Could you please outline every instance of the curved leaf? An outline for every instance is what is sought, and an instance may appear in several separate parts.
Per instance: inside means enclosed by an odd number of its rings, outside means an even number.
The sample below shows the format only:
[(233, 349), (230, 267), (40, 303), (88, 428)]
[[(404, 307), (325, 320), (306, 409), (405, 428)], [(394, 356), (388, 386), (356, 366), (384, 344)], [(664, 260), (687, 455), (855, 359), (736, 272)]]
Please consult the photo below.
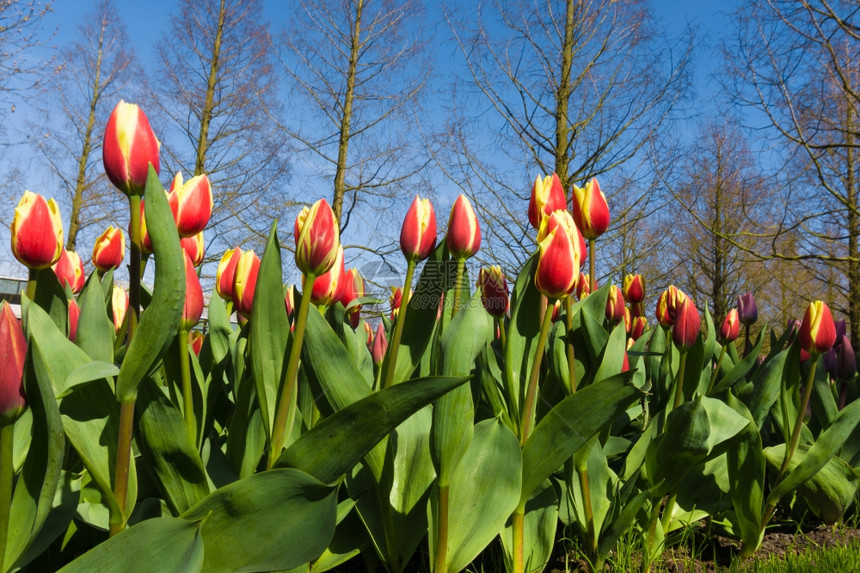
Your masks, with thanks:
[(135, 400), (139, 383), (155, 366), (174, 338), (182, 315), (185, 297), (185, 255), (179, 243), (179, 239), (168, 202), (155, 170), (150, 166), (145, 192), (146, 200), (145, 217), (155, 256), (156, 266), (152, 299), (149, 305), (141, 315), (140, 322), (122, 363), (116, 385), (117, 399), (122, 402)]

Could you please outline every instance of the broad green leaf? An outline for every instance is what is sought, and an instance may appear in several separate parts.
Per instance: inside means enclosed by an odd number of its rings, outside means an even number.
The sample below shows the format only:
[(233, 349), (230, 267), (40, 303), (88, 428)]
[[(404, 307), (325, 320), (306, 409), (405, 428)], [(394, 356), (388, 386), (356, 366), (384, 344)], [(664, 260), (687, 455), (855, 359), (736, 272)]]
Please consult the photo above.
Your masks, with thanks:
[[(24, 384), (32, 419), (30, 448), (15, 487), (9, 517), (9, 528), (5, 564), (14, 563), (36, 539), (46, 522), (51, 511), (60, 480), (65, 448), (62, 423), (47, 371), (46, 359), (38, 341), (30, 336), (30, 358), (25, 369)], [(44, 312), (32, 305), (29, 312), (31, 316), (40, 313), (44, 316)], [(64, 529), (68, 525), (67, 521), (59, 526)], [(64, 515), (69, 521), (72, 515)]]
[(250, 476), (218, 489), (181, 515), (182, 520), (199, 523), (205, 549), (202, 570), (211, 573), (239, 571), (270, 571), (286, 569), (308, 562), (320, 556), (332, 540), (337, 518), (337, 488), (322, 483), (302, 471), (288, 468), (270, 470)]
[(604, 349), (602, 361), (593, 380), (598, 382), (604, 379), (621, 373), (623, 365), (627, 338), (624, 322), (622, 321), (612, 329)]
[[(471, 441), (474, 416), (471, 386), (464, 385), (441, 397), (434, 406), (430, 448), (440, 485), (446, 485), (452, 472), (464, 455)], [(442, 374), (448, 376), (470, 376), (477, 357), (486, 344), (492, 340), (492, 319), (480, 303), (480, 292), (476, 292), (469, 304), (459, 311), (445, 330), (440, 341), (442, 360)]]
[(236, 405), (229, 424), (226, 448), (226, 455), (234, 472), (241, 477), (246, 477), (252, 475), (258, 466), (268, 439), (263, 423), (256, 395), (256, 390), (252, 381), (246, 378), (242, 380), (235, 392)]
[(782, 385), (784, 371), (790, 354), (796, 359), (798, 354), (787, 349), (771, 357), (758, 368), (755, 374), (753, 382), (753, 391), (750, 397), (745, 402), (756, 423), (757, 427), (761, 429), (765, 419), (771, 408), (778, 398)]
[(178, 515), (209, 494), (210, 490), (202, 461), (187, 432), (182, 414), (151, 379), (141, 383), (135, 410), (135, 438), (143, 461), (154, 478), (164, 499), (173, 514)]
[(113, 571), (140, 571), (145, 566), (148, 571), (167, 571), (179, 573), (194, 573), (203, 571), (204, 555), (204, 545), (198, 525), (178, 518), (164, 517), (144, 521), (98, 545), (60, 570), (64, 573), (85, 573)]
[(367, 533), (360, 519), (353, 509), (355, 501), (347, 500), (338, 504), (337, 523), (333, 539), (322, 555), (310, 563), (310, 569), (303, 565), (293, 571), (300, 573), (320, 573), (331, 570), (357, 555), (366, 551), (373, 551), (369, 541)]
[(326, 483), (334, 482), (347, 472), (357, 463), (384, 437), (411, 415), (445, 393), (465, 383), (467, 378), (438, 377), (418, 379), (396, 385), (370, 395), (324, 419), (296, 440), (277, 460), (275, 467), (292, 467), (300, 469)]
[(63, 335), (68, 335), (68, 300), (67, 295), (57, 276), (51, 268), (35, 270), (36, 288), (34, 302), (49, 315), (51, 320)]
[(133, 401), (137, 393), (137, 387), (143, 379), (156, 365), (175, 337), (183, 310), (185, 297), (185, 254), (179, 243), (179, 239), (168, 202), (155, 170), (150, 166), (145, 192), (146, 200), (145, 218), (155, 256), (156, 265), (152, 299), (145, 311), (141, 313), (140, 322), (122, 363), (116, 385), (117, 399), (121, 402)]
[[(447, 557), (447, 571), (461, 571), (503, 530), (506, 521), (518, 504), (521, 487), (522, 461), (518, 440), (508, 427), (496, 419), (482, 421), (475, 426), (473, 438), (466, 453), (467, 463), (459, 463), (451, 475), (449, 490)], [(438, 519), (438, 510), (435, 501), (431, 503), (432, 523)], [(431, 548), (435, 547), (435, 525), (431, 530)]]
[(765, 461), (760, 434), (753, 418), (746, 407), (729, 392), (726, 403), (740, 414), (748, 419), (750, 423), (742, 432), (741, 438), (735, 446), (727, 451), (727, 460), (730, 482), (730, 492), (739, 527), (744, 554), (750, 554), (760, 546), (764, 532), (760, 525), (762, 517), (765, 482)]
[(30, 340), (39, 345), (43, 354), (43, 371), (41, 376), (45, 376), (52, 386), (54, 395), (58, 397), (64, 395), (69, 388), (69, 378), (76, 368), (87, 366), (91, 360), (87, 354), (68, 339), (56, 326), (47, 314), (39, 306), (31, 304), (27, 310), (27, 327)]
[(220, 297), (213, 294), (208, 305), (208, 313), (207, 317), (208, 327), (207, 339), (210, 345), (213, 359), (215, 363), (220, 363), (228, 356), (230, 348), (230, 337), (233, 333), (233, 329), (230, 323), (225, 304)]
[[(66, 436), (79, 455), (90, 476), (100, 491), (104, 503), (119, 515), (117, 502), (113, 494), (113, 483), (119, 421), (119, 407), (107, 382), (101, 380), (75, 387), (60, 403), (60, 412)], [(127, 516), (132, 511), (137, 495), (136, 474), (132, 460), (129, 476), (129, 482), (127, 502)]]
[(559, 403), (539, 422), (523, 447), (523, 474), (521, 500), (527, 500), (533, 491), (557, 469), (592, 436), (620, 415), (637, 399), (641, 396), (641, 392), (629, 383), (632, 373), (628, 372), (608, 378), (579, 390)]
[[(767, 504), (774, 503), (790, 492), (797, 488), (815, 475), (842, 446), (845, 441), (851, 434), (860, 421), (860, 400), (856, 400), (840, 411), (832, 425), (823, 432), (809, 449), (802, 461), (787, 474), (785, 478), (774, 487), (767, 499)], [(767, 456), (773, 449), (769, 447), (765, 452)], [(795, 460), (792, 459), (790, 469)]]
[[(80, 478), (64, 470), (61, 473), (60, 482), (58, 486), (44, 524), (31, 539), (25, 553), (14, 562), (14, 568), (23, 568), (46, 552), (51, 545), (62, 535), (67, 532), (74, 517), (80, 500)], [(20, 528), (16, 515), (12, 513), (11, 522)]]
[(77, 300), (80, 307), (80, 313), (75, 343), (80, 348), (94, 361), (113, 362), (113, 349), (116, 335), (114, 325), (108, 316), (105, 301), (105, 295), (97, 273), (93, 272), (89, 277)]
[(57, 398), (61, 398), (71, 390), (75, 386), (89, 382), (102, 379), (111, 379), (119, 374), (119, 368), (113, 363), (94, 360), (77, 367), (69, 374), (65, 382), (63, 392), (57, 395)]
[(284, 300), (281, 256), (277, 233), (277, 222), (273, 222), (266, 247), (259, 269), (254, 295), (248, 342), (253, 375), (263, 421), (267, 435), (271, 435), (283, 374), (288, 335), (290, 328)]
[(507, 332), (507, 339), (505, 347), (504, 376), (511, 414), (514, 419), (519, 419), (524, 398), (523, 394), (534, 358), (534, 349), (537, 343), (540, 327), (541, 294), (534, 285), (533, 274), (537, 259), (536, 253), (525, 263), (515, 283), (511, 297), (511, 309)]

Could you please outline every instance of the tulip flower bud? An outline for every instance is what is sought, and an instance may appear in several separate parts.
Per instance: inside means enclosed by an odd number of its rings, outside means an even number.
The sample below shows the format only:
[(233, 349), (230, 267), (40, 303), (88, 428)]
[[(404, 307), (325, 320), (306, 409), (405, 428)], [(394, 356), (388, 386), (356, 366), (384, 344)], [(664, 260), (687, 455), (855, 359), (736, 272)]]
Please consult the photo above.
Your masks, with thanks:
[(554, 173), (550, 176), (541, 177), (536, 176), (532, 189), (528, 210), (528, 216), (530, 223), (535, 229), (539, 229), (542, 220), (544, 216), (548, 216), (557, 210), (566, 210), (567, 203), (564, 190), (557, 174)]
[(122, 230), (113, 226), (109, 226), (96, 241), (93, 250), (92, 260), (93, 264), (99, 271), (104, 272), (117, 267), (122, 263), (124, 257), (125, 247), (125, 236)]
[(595, 239), (604, 233), (608, 228), (610, 221), (610, 215), (608, 206), (605, 196), (601, 190), (596, 178), (592, 178), (584, 188), (573, 186), (572, 209), (573, 219), (586, 239)]
[[(346, 308), (352, 301), (365, 296), (365, 282), (357, 268), (352, 268), (345, 272), (343, 280), (343, 286), (339, 300)], [(357, 305), (348, 310), (349, 313), (354, 314), (360, 310), (361, 305)]]
[(640, 274), (628, 274), (624, 277), (623, 284), (623, 294), (626, 301), (632, 305), (642, 303), (645, 297), (645, 293), (644, 280)]
[(69, 324), (68, 339), (73, 342), (75, 342), (80, 314), (80, 307), (74, 298), (69, 300), (68, 309), (68, 318)]
[(189, 330), (199, 321), (203, 311), (204, 304), (202, 288), (194, 266), (193, 262), (186, 252), (184, 254), (185, 263), (186, 291), (183, 312), (180, 323), (180, 329)]
[(184, 237), (180, 239), (180, 245), (185, 252), (191, 259), (192, 262), (195, 267), (199, 266), (203, 261), (205, 253), (205, 244), (202, 230), (201, 232), (190, 237)]
[(374, 332), (372, 328), (368, 322), (363, 322), (366, 338), (366, 345), (370, 350), (373, 344), (374, 338)]
[(375, 337), (371, 353), (372, 355), (373, 363), (378, 367), (382, 365), (388, 346), (388, 344), (383, 324), (380, 322), (377, 328)]
[(469, 199), (465, 195), (460, 194), (452, 207), (449, 218), (446, 238), (448, 250), (454, 259), (463, 260), (470, 258), (479, 250), (481, 242), (481, 235), (479, 223)]
[(249, 250), (242, 253), (236, 265), (232, 292), (234, 307), (239, 314), (248, 319), (251, 315), (256, 283), (261, 261), (253, 251)]
[(184, 183), (182, 173), (178, 172), (171, 183), (168, 196), (168, 201), (171, 207), (180, 237), (190, 237), (202, 232), (208, 223), (213, 209), (213, 197), (209, 178), (204, 174), (195, 176)]
[(828, 350), (828, 351), (823, 354), (822, 360), (826, 371), (833, 381), (837, 379), (837, 353), (835, 345)]
[(810, 303), (801, 323), (798, 335), (801, 348), (807, 351), (810, 355), (815, 356), (826, 352), (836, 343), (836, 333), (835, 326), (830, 309), (824, 302), (818, 300)]
[(190, 330), (188, 333), (188, 341), (195, 355), (199, 356), (202, 349), (203, 343), (205, 339), (204, 333), (197, 330)]
[(112, 302), (111, 306), (113, 319), (116, 331), (118, 332), (122, 327), (127, 311), (129, 304), (129, 295), (123, 288), (115, 284), (113, 287), (112, 296)]
[[(148, 255), (153, 254), (153, 249), (146, 222), (145, 211), (145, 199), (141, 199), (140, 204), (140, 244), (137, 245), (141, 253)], [(133, 241), (134, 239), (131, 229), (131, 225), (129, 225), (128, 232)]]
[(628, 351), (625, 351), (623, 356), (623, 360), (621, 372), (623, 373), (629, 371), (630, 367), (629, 362), (629, 358), (627, 352)]
[(11, 228), (11, 248), (16, 259), (30, 269), (42, 269), (50, 267), (58, 260), (63, 251), (63, 234), (61, 218), (57, 204), (54, 199), (45, 200), (43, 196), (26, 190), (15, 210)]
[(624, 300), (622, 290), (617, 285), (613, 284), (608, 288), (610, 288), (605, 309), (605, 315), (607, 320), (615, 325), (624, 318), (625, 310)]
[(535, 272), (535, 284), (539, 291), (550, 299), (559, 299), (569, 295), (575, 291), (578, 283), (579, 277), (581, 255), (574, 234), (562, 221), (547, 233), (545, 229), (555, 224), (553, 220), (559, 214), (564, 212), (556, 211), (551, 216), (544, 219), (539, 232), (539, 252), (537, 266)]
[(11, 423), (19, 417), (27, 405), (27, 401), (23, 385), (23, 376), (27, 347), (27, 341), (21, 324), (7, 301), (3, 301), (0, 307), (0, 360), (4, 366), (0, 370), (0, 420), (5, 424)]
[(84, 268), (81, 258), (76, 252), (63, 249), (61, 256), (52, 267), (62, 286), (68, 285), (73, 294), (78, 294), (84, 286), (85, 280)]
[(721, 326), (719, 339), (724, 343), (729, 343), (733, 342), (738, 338), (740, 330), (739, 314), (737, 309), (733, 308), (727, 314)]
[(552, 306), (551, 312), (552, 312), (551, 320), (554, 324), (556, 322), (560, 319), (561, 313), (561, 300), (555, 300)]
[(477, 284), (481, 291), (481, 299), (482, 305), (490, 315), (499, 318), (505, 315), (508, 309), (509, 303), (508, 286), (503, 272), (500, 266), (496, 266), (482, 267), (479, 272)]
[(234, 282), (237, 264), (243, 253), (240, 247), (226, 250), (223, 255), (216, 272), (216, 292), (224, 300), (229, 301), (233, 301), (233, 292)]
[(295, 308), (294, 290), (292, 285), (287, 285), (284, 290), (285, 300), (285, 305), (288, 318), (292, 319), (296, 306)]
[(847, 381), (853, 379), (857, 371), (856, 357), (849, 338), (845, 335), (843, 335), (836, 354), (836, 379), (843, 381)]
[(581, 273), (578, 280), (576, 290), (577, 299), (581, 300), (586, 297), (590, 294), (590, 275), (587, 273)]
[(632, 323), (630, 331), (630, 337), (633, 341), (638, 340), (647, 329), (647, 318), (643, 316), (632, 317)]
[(436, 244), (437, 236), (437, 223), (434, 209), (429, 199), (416, 196), (408, 210), (401, 229), (400, 240), (401, 249), (407, 261), (415, 262), (424, 260), (429, 257)]
[(842, 337), (847, 335), (847, 325), (845, 320), (834, 321), (836, 336), (836, 341), (835, 345), (838, 346), (842, 342)]
[(758, 319), (758, 315), (757, 306), (752, 292), (748, 292), (738, 296), (737, 305), (738, 312), (740, 323), (746, 326), (749, 326), (755, 323)]
[(314, 281), (311, 296), (311, 302), (317, 305), (322, 305), (329, 306), (341, 298), (343, 292), (346, 272), (345, 270), (343, 248), (339, 246), (334, 265), (330, 270), (318, 276)]
[(159, 170), (159, 153), (160, 145), (152, 130), (145, 114), (137, 105), (127, 103), (121, 100), (109, 117), (105, 132), (103, 147), (103, 161), (106, 174), (112, 183), (126, 195), (142, 195), (145, 188), (149, 165), (152, 164), (157, 174)]
[(325, 199), (320, 199), (312, 205), (310, 209), (304, 208), (297, 217), (294, 227), (294, 232), (296, 245), (295, 258), (296, 264), (303, 274), (319, 276), (329, 271), (335, 264), (340, 246), (339, 231), (338, 225), (330, 206)]
[(682, 352), (691, 349), (695, 344), (701, 329), (701, 321), (699, 313), (690, 297), (685, 296), (677, 311), (673, 327), (673, 340), (676, 345)]

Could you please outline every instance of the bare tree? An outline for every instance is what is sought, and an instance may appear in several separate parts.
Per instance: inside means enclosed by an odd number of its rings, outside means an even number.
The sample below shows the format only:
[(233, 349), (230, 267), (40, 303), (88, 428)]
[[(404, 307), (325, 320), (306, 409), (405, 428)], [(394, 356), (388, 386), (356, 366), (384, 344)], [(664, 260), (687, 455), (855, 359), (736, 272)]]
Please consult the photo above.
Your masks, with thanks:
[(1, 0), (0, 5), (0, 75), (0, 94), (11, 104), (11, 94), (33, 87), (38, 78), (38, 71), (45, 62), (37, 62), (27, 57), (28, 51), (37, 44), (41, 20), (51, 9), (51, 2), (44, 3), (19, 0)]
[(87, 15), (70, 45), (61, 52), (57, 67), (44, 83), (43, 100), (47, 104), (42, 111), (39, 128), (32, 130), (40, 136), (36, 142), (53, 174), (59, 181), (69, 215), (66, 249), (75, 250), (80, 234), (92, 227), (96, 234), (109, 224), (119, 224), (127, 207), (123, 197), (107, 182), (101, 162), (101, 136), (111, 109), (122, 96), (129, 98), (126, 89), (137, 68), (126, 41), (127, 33), (116, 12), (113, 0), (101, 0), (91, 14)]
[[(860, 54), (860, 13), (855, 2), (846, 0), (825, 1), (749, 0), (736, 12), (736, 38), (725, 49), (731, 75), (727, 86), (738, 102), (758, 111), (781, 146), (783, 163), (778, 166), (782, 180), (784, 215), (770, 230), (770, 247), (758, 255), (805, 262), (807, 271), (832, 284), (835, 275), (821, 266), (838, 271), (837, 278), (846, 293), (829, 301), (848, 316), (853, 340), (860, 338), (860, 220), (858, 214), (858, 118), (860, 111), (860, 78), (857, 61)], [(786, 243), (777, 239), (787, 233), (794, 233), (794, 240)], [(791, 250), (781, 250), (787, 243)]]
[[(279, 112), (276, 75), (272, 66), (269, 33), (262, 17), (262, 3), (258, 0), (235, 2), (224, 0), (182, 0), (180, 13), (173, 19), (173, 26), (159, 46), (160, 65), (152, 83), (154, 95), (165, 131), (159, 133), (163, 144), (164, 170), (170, 173), (180, 170), (187, 176), (206, 173), (212, 183), (215, 205), (210, 226), (215, 232), (207, 235), (209, 245), (222, 249), (231, 245), (260, 246), (273, 220), (280, 217), (293, 200), (286, 184), (290, 173), (285, 143), (269, 116)], [(206, 258), (217, 261), (221, 252), (214, 252)]]
[[(656, 33), (647, 4), (643, 1), (582, 0), (518, 2), (498, 0), (461, 15), (451, 13), (448, 18), (467, 68), (466, 82), (476, 89), (476, 95), (460, 86), (457, 105), (469, 110), (473, 94), (481, 101), (482, 112), (466, 120), (460, 113), (448, 140), (456, 146), (454, 159), (445, 166), (448, 176), (475, 199), (487, 224), (491, 256), (517, 267), (532, 249), (532, 241), (523, 212), (534, 175), (557, 172), (566, 190), (574, 183), (582, 185), (592, 176), (608, 175), (601, 182), (608, 195), (641, 177), (630, 161), (642, 157), (647, 141), (660, 135), (671, 112), (676, 109), (688, 89), (687, 66), (691, 44), (690, 38), (674, 45)], [(631, 196), (625, 207), (637, 210), (645, 198), (633, 201)]]
[[(423, 57), (423, 9), (418, 0), (395, 2), (300, 0), (294, 2), (294, 15), (282, 36), (281, 62), (289, 77), (291, 113), (282, 126), (295, 148), (315, 172), (331, 186), (332, 207), (343, 229), (347, 228), (358, 205), (364, 203), (377, 215), (390, 208), (393, 199), (411, 197), (401, 191), (405, 187), (417, 188), (418, 176), (428, 162), (427, 155), (420, 150), (415, 121), (422, 92), (430, 72), (430, 64)], [(372, 228), (382, 219), (377, 216), (368, 221)]]

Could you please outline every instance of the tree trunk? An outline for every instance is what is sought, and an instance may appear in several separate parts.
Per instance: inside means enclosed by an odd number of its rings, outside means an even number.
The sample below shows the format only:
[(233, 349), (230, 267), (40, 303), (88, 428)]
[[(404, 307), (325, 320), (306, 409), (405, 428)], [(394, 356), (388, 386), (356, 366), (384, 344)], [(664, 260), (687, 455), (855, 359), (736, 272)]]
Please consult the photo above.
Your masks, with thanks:
[(221, 0), (219, 9), (218, 22), (213, 47), (204, 105), (201, 111), (201, 119), (194, 175), (199, 175), (205, 173), (205, 164), (209, 144), (208, 137), (210, 124), (213, 116), (215, 91), (218, 78), (219, 62), (224, 25), (226, 18), (226, 11), (225, 0)]

